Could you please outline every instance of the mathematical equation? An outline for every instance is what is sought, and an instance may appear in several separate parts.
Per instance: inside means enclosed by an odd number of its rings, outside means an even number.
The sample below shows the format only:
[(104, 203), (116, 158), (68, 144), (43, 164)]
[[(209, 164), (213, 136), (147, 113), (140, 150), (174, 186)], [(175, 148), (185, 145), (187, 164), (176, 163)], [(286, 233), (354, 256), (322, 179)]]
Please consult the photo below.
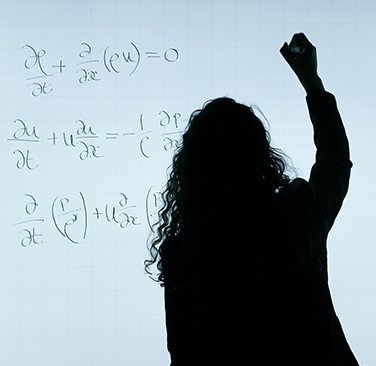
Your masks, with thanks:
[[(148, 160), (152, 155), (148, 147), (152, 144), (152, 129), (145, 130), (145, 119), (143, 114), (140, 114), (137, 132), (106, 132), (104, 136), (99, 136), (91, 125), (80, 119), (75, 121), (74, 130), (69, 132), (63, 132), (59, 134), (53, 131), (44, 140), (54, 146), (60, 145), (69, 148), (78, 149), (78, 157), (82, 162), (90, 158), (99, 159), (105, 157), (100, 145), (96, 143), (101, 141), (123, 139), (124, 144), (136, 142), (141, 155)], [(24, 149), (21, 145), (32, 145), (41, 141), (41, 138), (35, 125), (31, 127), (24, 120), (16, 119), (12, 122), (17, 126), (11, 137), (6, 140), (12, 143), (18, 143), (20, 148), (13, 150), (13, 154), (17, 159), (15, 163), (17, 169), (35, 170), (39, 165), (35, 160), (31, 148)], [(178, 138), (182, 132), (179, 125), (181, 114), (177, 113), (171, 114), (164, 110), (159, 112), (158, 123), (154, 119), (151, 124), (159, 129), (160, 145), (160, 151), (167, 151), (173, 150), (179, 145)], [(168, 126), (170, 126), (168, 133), (167, 130)]]
[[(51, 217), (54, 227), (61, 236), (71, 243), (78, 244), (86, 239), (89, 225), (92, 220), (96, 221), (102, 221), (122, 229), (128, 228), (134, 226), (142, 225), (140, 219), (133, 213), (137, 205), (129, 205), (129, 198), (123, 193), (119, 193), (119, 197), (115, 204), (110, 204), (106, 203), (103, 207), (95, 206), (89, 207), (86, 198), (82, 192), (78, 192), (74, 197), (70, 196), (56, 196), (51, 205)], [(26, 247), (35, 244), (41, 244), (43, 241), (43, 226), (46, 220), (38, 215), (40, 206), (38, 199), (32, 194), (27, 193), (23, 196), (26, 197), (22, 221), (15, 223), (14, 226), (20, 228), (19, 233), (21, 246)], [(146, 222), (151, 230), (158, 217), (157, 211), (161, 193), (153, 191), (153, 187), (150, 187), (146, 195), (145, 204), (145, 208)]]
[[(141, 52), (139, 48), (135, 44), (131, 42), (127, 50), (121, 50), (113, 53), (108, 45), (101, 53), (100, 57), (92, 55), (92, 48), (89, 43), (81, 42), (82, 50), (77, 55), (78, 59), (74, 66), (76, 69), (77, 80), (78, 84), (84, 84), (88, 82), (95, 83), (103, 79), (104, 75), (110, 73), (118, 74), (127, 69), (130, 76), (138, 69), (141, 61), (145, 58), (148, 60), (161, 60), (167, 63), (175, 63), (179, 58), (179, 53), (177, 49), (173, 48), (169, 48), (161, 52), (151, 51)], [(21, 48), (29, 53), (23, 63), (25, 69), (30, 70), (31, 76), (25, 79), (28, 83), (27, 87), (30, 88), (32, 96), (37, 97), (50, 94), (53, 90), (52, 78), (55, 74), (49, 70), (56, 70), (58, 74), (65, 74), (65, 70), (71, 67), (61, 59), (56, 63), (50, 64), (46, 67), (47, 62), (45, 57), (48, 52), (44, 49), (38, 49), (28, 44), (24, 44)], [(102, 70), (98, 69), (101, 64)]]

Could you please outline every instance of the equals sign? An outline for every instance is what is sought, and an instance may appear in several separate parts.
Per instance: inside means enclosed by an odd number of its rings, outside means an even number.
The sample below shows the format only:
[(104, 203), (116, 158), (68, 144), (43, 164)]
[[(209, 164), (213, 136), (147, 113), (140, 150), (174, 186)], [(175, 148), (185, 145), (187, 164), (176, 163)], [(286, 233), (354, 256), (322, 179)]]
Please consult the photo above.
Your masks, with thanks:
[(148, 58), (160, 58), (160, 56), (156, 53), (158, 52), (145, 52), (145, 54), (146, 54)]
[(117, 139), (118, 135), (118, 133), (107, 133), (106, 139)]

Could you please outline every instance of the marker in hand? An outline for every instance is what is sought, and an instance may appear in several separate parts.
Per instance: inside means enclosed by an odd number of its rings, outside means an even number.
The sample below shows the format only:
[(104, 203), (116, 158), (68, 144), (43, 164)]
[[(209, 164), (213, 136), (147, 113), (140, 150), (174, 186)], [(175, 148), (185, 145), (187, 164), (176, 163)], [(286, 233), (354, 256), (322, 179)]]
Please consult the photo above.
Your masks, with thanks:
[(303, 53), (305, 52), (305, 48), (302, 46), (298, 46), (300, 47), (290, 47), (289, 50), (291, 53)]

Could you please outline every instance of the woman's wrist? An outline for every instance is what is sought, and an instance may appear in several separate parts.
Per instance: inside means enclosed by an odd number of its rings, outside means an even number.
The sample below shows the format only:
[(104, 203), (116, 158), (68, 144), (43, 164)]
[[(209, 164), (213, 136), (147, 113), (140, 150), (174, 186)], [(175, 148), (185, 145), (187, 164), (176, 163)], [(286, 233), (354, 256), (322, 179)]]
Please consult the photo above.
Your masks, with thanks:
[(324, 86), (320, 77), (318, 76), (317, 76), (313, 78), (302, 79), (301, 81), (302, 85), (305, 90), (307, 94), (311, 91), (314, 90), (325, 90)]

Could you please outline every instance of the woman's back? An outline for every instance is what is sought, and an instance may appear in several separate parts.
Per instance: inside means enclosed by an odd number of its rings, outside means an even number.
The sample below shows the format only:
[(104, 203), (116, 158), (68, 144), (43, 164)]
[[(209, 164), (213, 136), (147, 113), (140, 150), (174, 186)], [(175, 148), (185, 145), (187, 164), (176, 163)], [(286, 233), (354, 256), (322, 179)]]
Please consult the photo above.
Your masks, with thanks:
[[(212, 217), (195, 232), (195, 237), (187, 236), (189, 250), (181, 252), (180, 238), (164, 247), (165, 291), (166, 321), (168, 333), (168, 344), (173, 365), (225, 365), (243, 361), (246, 357), (260, 365), (273, 365), (282, 362), (291, 365), (340, 365), (336, 347), (341, 344), (341, 354), (351, 354), (334, 311), (327, 282), (327, 270), (325, 236), (317, 244), (318, 248), (314, 257), (307, 255), (302, 257), (298, 249), (300, 239), (303, 245), (319, 239), (320, 233), (315, 230), (319, 213), (314, 204), (314, 196), (309, 193), (309, 184), (303, 180), (297, 179), (289, 193), (282, 192), (275, 200), (275, 210), (271, 209), (267, 217), (261, 217), (252, 225), (255, 218), (251, 212), (245, 213), (235, 222), (218, 222)], [(343, 365), (357, 365), (356, 361), (350, 358), (350, 362)], [(305, 207), (307, 212), (299, 211)]]
[[(232, 221), (220, 220), (220, 216), (212, 216), (198, 227), (192, 236), (187, 235), (188, 245), (173, 243), (165, 246), (163, 268), (165, 268), (166, 316), (170, 352), (180, 355), (175, 365), (186, 364), (205, 364), (203, 355), (207, 355), (213, 365), (228, 358), (232, 361), (250, 354), (262, 356), (265, 360), (278, 354), (279, 360), (296, 355), (296, 350), (302, 352), (308, 339), (302, 335), (300, 331), (311, 333), (309, 328), (317, 324), (317, 313), (324, 300), (326, 275), (319, 260), (310, 258), (302, 258), (297, 248), (297, 240), (304, 240), (307, 231), (301, 232), (300, 228), (309, 226), (312, 218), (307, 215), (298, 215), (307, 188), (303, 180), (296, 192), (281, 192), (273, 199), (274, 207), (269, 204), (269, 210), (258, 216), (248, 207), (231, 215)], [(180, 267), (178, 277), (174, 266)], [(294, 199), (300, 197), (300, 201), (292, 204)], [(189, 248), (182, 253), (180, 247)], [(268, 352), (263, 356), (262, 347)], [(311, 204), (307, 195), (307, 207)], [(283, 357), (281, 352), (290, 353)]]

